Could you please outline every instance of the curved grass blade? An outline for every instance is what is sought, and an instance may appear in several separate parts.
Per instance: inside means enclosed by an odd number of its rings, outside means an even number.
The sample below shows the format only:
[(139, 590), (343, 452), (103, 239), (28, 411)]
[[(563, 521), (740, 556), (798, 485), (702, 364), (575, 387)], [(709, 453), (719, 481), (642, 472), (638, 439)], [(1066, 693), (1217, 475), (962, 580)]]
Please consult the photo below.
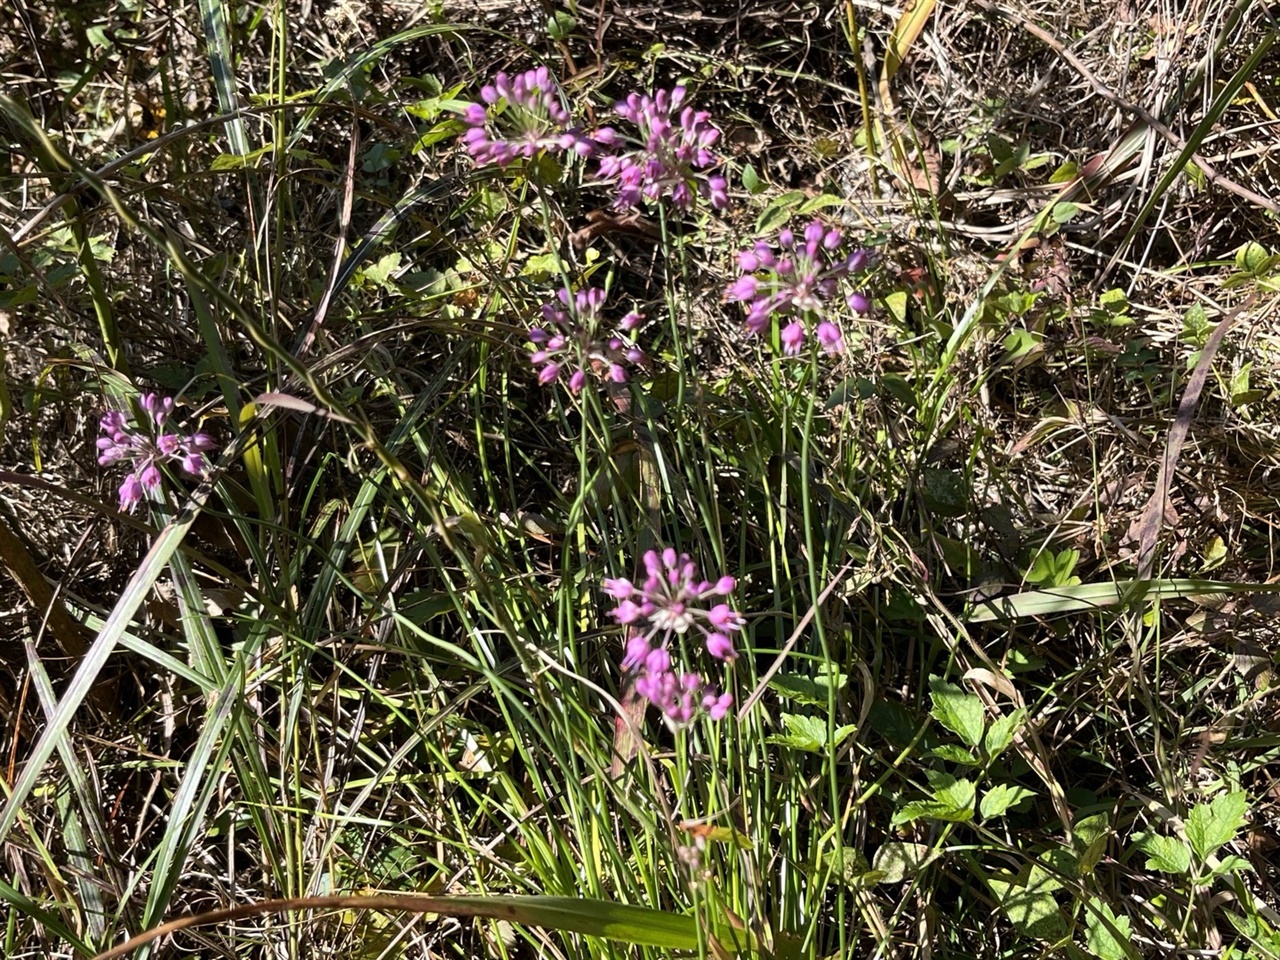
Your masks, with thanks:
[(182, 929), (259, 915), (321, 909), (326, 910), (369, 909), (503, 920), (512, 923), (586, 935), (614, 941), (671, 950), (693, 951), (699, 948), (698, 926), (694, 918), (638, 906), (607, 901), (549, 896), (468, 896), (444, 897), (379, 895), (375, 896), (334, 896), (273, 900), (229, 908), (171, 921), (96, 956), (92, 960), (107, 960), (128, 955), (148, 943)]
[(0, 843), (8, 835), (26, 801), (42, 776), (45, 765), (52, 756), (78, 709), (90, 692), (105, 664), (156, 580), (186, 535), (211, 489), (211, 484), (207, 480), (193, 495), (179, 515), (160, 532), (140, 564), (128, 581), (102, 629), (86, 653), (17, 780), (0, 816)]
[(1084, 584), (1024, 592), (983, 602), (970, 613), (968, 622), (983, 622), (1052, 616), (1152, 600), (1202, 597), (1235, 594), (1280, 594), (1280, 584), (1251, 584), (1193, 579), (1153, 579)]

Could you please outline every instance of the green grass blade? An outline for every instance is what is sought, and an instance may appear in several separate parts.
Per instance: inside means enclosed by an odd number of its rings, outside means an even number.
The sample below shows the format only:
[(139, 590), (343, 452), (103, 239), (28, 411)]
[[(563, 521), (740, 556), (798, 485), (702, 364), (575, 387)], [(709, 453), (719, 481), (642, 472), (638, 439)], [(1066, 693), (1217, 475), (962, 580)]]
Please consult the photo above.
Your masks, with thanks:
[(43, 774), (45, 767), (116, 646), (160, 574), (188, 532), (207, 493), (207, 487), (202, 487), (178, 517), (161, 531), (123, 590), (120, 598), (77, 669), (57, 708), (23, 768), (0, 815), (0, 840), (8, 836), (23, 806)]
[(985, 622), (1057, 615), (1150, 600), (1188, 598), (1236, 594), (1280, 594), (1280, 584), (1250, 584), (1193, 579), (1157, 579), (1085, 584), (1029, 591), (983, 602), (968, 616), (969, 622)]
[(219, 0), (200, 0), (199, 8), (205, 32), (208, 58), (221, 111), (227, 116), (225, 124), (228, 139), (233, 153), (242, 156), (249, 154), (249, 143), (243, 119), (238, 113), (239, 97), (233, 69), (233, 57), (230, 35), (228, 30), (225, 5)]

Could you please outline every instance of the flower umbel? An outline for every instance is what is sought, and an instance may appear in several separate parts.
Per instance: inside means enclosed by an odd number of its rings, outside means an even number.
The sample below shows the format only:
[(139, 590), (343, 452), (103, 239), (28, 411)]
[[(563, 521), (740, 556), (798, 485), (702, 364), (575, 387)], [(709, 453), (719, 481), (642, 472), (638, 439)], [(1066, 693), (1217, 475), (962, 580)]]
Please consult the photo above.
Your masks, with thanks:
[[(562, 104), (560, 89), (545, 65), (513, 76), (500, 71), (491, 84), (483, 86), (481, 94), (484, 103), (469, 103), (462, 117), (469, 128), (463, 136), (468, 151), (478, 164), (493, 163), (504, 167), (520, 157), (529, 159), (541, 151), (554, 154), (568, 149), (586, 157), (594, 151), (595, 143), (571, 123), (570, 115)], [(505, 98), (507, 108), (499, 114), (494, 108)]]
[(95, 443), (99, 451), (98, 463), (105, 466), (122, 461), (129, 461), (131, 470), (119, 488), (120, 509), (131, 511), (142, 500), (145, 490), (158, 488), (161, 478), (159, 464), (167, 460), (175, 462), (190, 476), (203, 477), (211, 467), (204, 453), (217, 446), (212, 438), (203, 432), (184, 435), (167, 424), (174, 409), (174, 399), (147, 392), (140, 399), (139, 404), (144, 414), (142, 424), (132, 424), (123, 412), (109, 411), (102, 415), (100, 423), (102, 435)]
[(565, 287), (557, 293), (557, 300), (541, 307), (545, 325), (531, 328), (529, 338), (534, 347), (530, 360), (539, 369), (538, 380), (545, 385), (555, 382), (567, 370), (569, 390), (579, 394), (589, 375), (618, 384), (626, 383), (630, 376), (628, 368), (648, 362), (645, 353), (627, 336), (640, 326), (644, 317), (633, 311), (622, 318), (613, 334), (602, 333), (605, 322), (601, 315), (607, 294), (602, 288), (589, 288), (573, 294)]
[[(739, 254), (739, 266), (744, 274), (726, 290), (726, 300), (748, 303), (747, 326), (754, 333), (763, 333), (773, 315), (794, 318), (779, 332), (784, 351), (791, 356), (799, 354), (809, 330), (805, 323), (813, 324), (813, 332), (824, 352), (831, 354), (843, 352), (844, 344), (840, 329), (828, 316), (826, 303), (836, 296), (841, 280), (866, 270), (869, 260), (868, 251), (860, 249), (842, 258), (836, 253), (843, 239), (840, 229), (826, 227), (820, 220), (812, 220), (799, 238), (791, 229), (781, 229), (774, 244), (761, 240)], [(856, 291), (847, 295), (846, 304), (858, 313), (869, 311), (870, 303), (864, 292)]]
[(687, 723), (702, 709), (715, 721), (725, 716), (732, 704), (732, 695), (719, 693), (695, 673), (677, 672), (672, 661), (670, 646), (673, 635), (685, 635), (691, 628), (702, 636), (707, 652), (717, 659), (730, 662), (737, 656), (730, 635), (742, 629), (744, 619), (720, 598), (727, 598), (736, 585), (733, 577), (725, 576), (714, 583), (701, 579), (697, 567), (688, 556), (668, 547), (660, 553), (652, 549), (643, 556), (646, 578), (639, 587), (626, 579), (607, 579), (602, 582), (605, 593), (618, 602), (611, 615), (632, 630), (621, 666), (636, 674), (635, 690), (661, 710), (668, 721), (676, 725)]
[[(599, 174), (602, 178), (617, 181), (616, 207), (636, 207), (644, 200), (657, 201), (668, 195), (677, 208), (686, 212), (693, 208), (698, 193), (708, 199), (714, 209), (722, 209), (728, 205), (726, 177), (705, 173), (719, 161), (712, 149), (721, 133), (709, 120), (711, 114), (684, 106), (687, 95), (686, 87), (678, 86), (670, 91), (658, 90), (653, 95), (634, 93), (615, 105), (615, 113), (638, 127), (640, 146), (601, 159)], [(596, 140), (602, 147), (623, 147), (622, 137), (610, 128), (597, 132)]]

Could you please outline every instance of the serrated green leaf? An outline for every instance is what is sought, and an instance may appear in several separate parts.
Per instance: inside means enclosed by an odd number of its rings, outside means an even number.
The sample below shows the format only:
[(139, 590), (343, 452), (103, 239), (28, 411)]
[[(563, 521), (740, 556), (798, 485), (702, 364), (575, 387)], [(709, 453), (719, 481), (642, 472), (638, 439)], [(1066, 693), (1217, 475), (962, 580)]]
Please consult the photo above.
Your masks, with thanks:
[(848, 674), (838, 672), (830, 673), (822, 669), (813, 678), (797, 674), (780, 674), (769, 680), (769, 687), (779, 693), (782, 697), (799, 703), (826, 707), (830, 701), (829, 690), (833, 685), (836, 691), (844, 688), (848, 680)]
[(390, 288), (390, 278), (401, 267), (402, 255), (399, 251), (386, 254), (375, 262), (362, 268), (361, 275), (366, 282), (385, 288)]
[(882, 874), (879, 883), (900, 883), (917, 873), (930, 860), (930, 848), (925, 844), (898, 842), (887, 842), (878, 849), (872, 861), (872, 870)]
[(930, 679), (930, 694), (932, 702), (931, 714), (940, 724), (959, 736), (964, 743), (972, 747), (981, 744), (985, 725), (985, 714), (982, 702), (977, 696), (964, 690), (957, 686), (935, 677)]
[(935, 787), (935, 799), (941, 804), (950, 806), (952, 810), (958, 814), (968, 814), (962, 819), (971, 819), (976, 799), (976, 786), (972, 781), (965, 779), (957, 779), (945, 786)]
[(1021, 786), (1003, 784), (999, 784), (987, 790), (982, 799), (979, 809), (980, 814), (984, 820), (1001, 816), (1010, 808), (1026, 799), (1032, 798), (1036, 795), (1034, 791)]
[(1076, 847), (1080, 851), (1076, 865), (1077, 875), (1084, 876), (1090, 874), (1101, 858), (1110, 836), (1110, 818), (1105, 812), (1079, 819), (1073, 827), (1073, 836)]
[(1100, 960), (1127, 960), (1131, 953), (1130, 939), (1131, 925), (1127, 917), (1117, 915), (1105, 901), (1091, 899), (1086, 920), (1086, 944), (1093, 956)]
[(1190, 812), (1186, 821), (1186, 832), (1192, 848), (1200, 860), (1205, 860), (1220, 847), (1231, 840), (1244, 823), (1248, 802), (1247, 794), (1242, 790), (1229, 793), (1221, 794), (1208, 803), (1197, 804)]
[(890, 700), (877, 700), (869, 712), (867, 721), (872, 730), (884, 737), (896, 746), (904, 746), (914, 739), (919, 725), (916, 719), (908, 709), (899, 702)]
[(925, 819), (946, 822), (967, 822), (973, 818), (973, 810), (957, 810), (951, 804), (934, 801), (912, 801), (899, 808), (892, 817), (891, 823), (894, 827), (918, 819)]
[[(789, 714), (783, 714), (782, 719), (787, 729), (786, 733), (768, 737), (766, 742), (790, 747), (808, 752), (820, 752), (828, 747), (828, 730), (826, 720), (818, 717)], [(856, 731), (856, 725), (848, 724), (836, 728), (831, 746), (837, 746)]]
[(1209, 871), (1208, 880), (1221, 876), (1246, 872), (1251, 872), (1255, 869), (1250, 862), (1241, 857), (1234, 855), (1229, 855), (1222, 858), (1216, 867)]
[(1151, 834), (1145, 834), (1138, 838), (1136, 844), (1138, 850), (1147, 854), (1146, 869), (1181, 875), (1189, 873), (1191, 852), (1188, 846), (1180, 838)]
[(528, 257), (522, 270), (520, 276), (529, 276), (541, 279), (560, 275), (564, 269), (562, 261), (558, 253), (550, 252), (539, 254), (534, 254)]
[(929, 756), (963, 765), (972, 766), (980, 765), (983, 761), (972, 753), (969, 749), (957, 744), (943, 744), (929, 751)]
[(986, 733), (984, 741), (984, 749), (988, 757), (992, 759), (998, 758), (1009, 746), (1025, 721), (1026, 713), (1026, 708), (1018, 708), (1011, 713), (1000, 717), (993, 721)]
[(990, 878), (988, 882), (1001, 907), (1015, 928), (1028, 936), (1051, 941), (1060, 939), (1066, 933), (1066, 925), (1049, 885), (1043, 882), (1047, 874), (1033, 872), (1033, 878), (1041, 880), (1023, 885)]

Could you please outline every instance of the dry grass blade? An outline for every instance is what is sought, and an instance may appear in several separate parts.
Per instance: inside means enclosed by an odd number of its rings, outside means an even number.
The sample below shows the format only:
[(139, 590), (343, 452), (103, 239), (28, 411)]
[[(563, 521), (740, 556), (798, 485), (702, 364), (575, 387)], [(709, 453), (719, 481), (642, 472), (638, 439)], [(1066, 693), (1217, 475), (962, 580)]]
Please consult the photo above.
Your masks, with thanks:
[(0, 513), (0, 564), (18, 584), (34, 609), (41, 615), (56, 643), (67, 656), (77, 660), (85, 653), (87, 646), (83, 626), (69, 615), (61, 599), (56, 596), (30, 555), (24, 543), (12, 532), (4, 515)]
[(1154, 570), (1155, 553), (1168, 502), (1169, 490), (1183, 445), (1187, 437), (1211, 366), (1220, 346), (1237, 318), (1255, 303), (1258, 297), (1255, 293), (1220, 320), (1206, 341), (1184, 391), (1167, 438), (1164, 456), (1161, 460), (1156, 486), (1140, 521), (1137, 563), (1137, 580), (1149, 580)]

